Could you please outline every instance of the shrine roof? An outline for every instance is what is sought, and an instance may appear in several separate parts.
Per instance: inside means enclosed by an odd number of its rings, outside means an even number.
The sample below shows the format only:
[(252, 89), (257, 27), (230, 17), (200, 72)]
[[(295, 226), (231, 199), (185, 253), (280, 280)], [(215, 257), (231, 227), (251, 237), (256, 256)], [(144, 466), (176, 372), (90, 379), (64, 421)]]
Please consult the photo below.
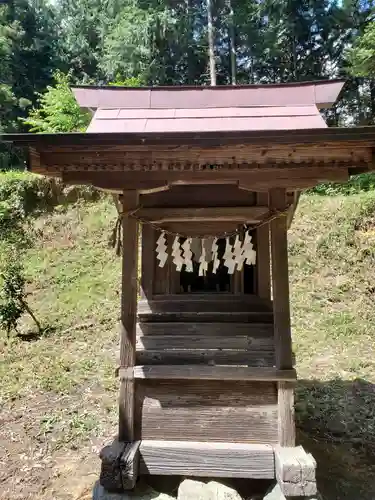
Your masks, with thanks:
[(110, 190), (127, 188), (146, 191), (181, 182), (188, 183), (237, 182), (251, 184), (251, 190), (268, 189), (273, 186), (285, 186), (289, 189), (302, 189), (313, 186), (318, 182), (345, 181), (351, 174), (374, 170), (375, 140), (375, 127), (328, 128), (320, 111), (335, 102), (343, 86), (342, 80), (280, 85), (211, 87), (127, 88), (109, 87), (75, 87), (73, 91), (81, 107), (91, 109), (94, 115), (87, 132), (47, 134), (0, 134), (0, 140), (29, 148), (29, 169), (34, 172), (63, 178), (64, 182), (87, 183)]
[(289, 130), (325, 128), (326, 124), (319, 110), (331, 106), (335, 101), (344, 84), (344, 81), (326, 81), (268, 85), (197, 87), (165, 87), (143, 88), (105, 87), (76, 87), (72, 89), (81, 108), (90, 109), (95, 114), (86, 132), (111, 133), (122, 132), (137, 133), (200, 132), (215, 132), (263, 130)]

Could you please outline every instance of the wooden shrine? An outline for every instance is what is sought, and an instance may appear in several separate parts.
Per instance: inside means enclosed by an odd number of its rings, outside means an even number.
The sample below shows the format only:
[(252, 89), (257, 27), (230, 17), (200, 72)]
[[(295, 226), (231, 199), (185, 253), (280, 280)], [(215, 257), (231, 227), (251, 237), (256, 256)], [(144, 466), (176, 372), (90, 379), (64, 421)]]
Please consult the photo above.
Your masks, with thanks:
[(344, 82), (326, 81), (301, 84), (199, 88), (182, 87), (154, 88), (79, 87), (72, 89), (81, 107), (92, 111), (93, 119), (86, 133), (4, 135), (1, 139), (29, 147), (29, 170), (75, 184), (89, 184), (118, 195), (118, 205), (123, 228), (120, 363), (119, 440), (102, 452), (102, 484), (109, 490), (132, 489), (139, 474), (276, 479), (285, 497), (308, 497), (316, 494), (315, 460), (295, 443), (293, 394), (296, 377), (293, 360), (289, 300), (287, 234), (298, 200), (299, 191), (324, 181), (344, 182), (353, 174), (374, 169), (375, 128), (327, 128), (321, 110), (333, 105)]

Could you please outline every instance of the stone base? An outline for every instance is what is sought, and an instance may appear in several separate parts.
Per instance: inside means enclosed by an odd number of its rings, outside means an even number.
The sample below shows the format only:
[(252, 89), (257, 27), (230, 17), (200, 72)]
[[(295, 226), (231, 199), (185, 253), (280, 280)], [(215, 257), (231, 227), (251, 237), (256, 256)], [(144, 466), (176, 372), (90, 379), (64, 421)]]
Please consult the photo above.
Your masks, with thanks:
[(178, 500), (242, 500), (242, 498), (236, 490), (221, 483), (216, 481), (211, 481), (207, 483), (198, 480), (186, 479), (180, 485), (178, 491)]
[(286, 497), (283, 493), (279, 484), (275, 484), (277, 485), (272, 486), (266, 494), (266, 495), (263, 500), (322, 500), (322, 499), (318, 492), (316, 495), (312, 496), (298, 496), (289, 497), (291, 496)]
[(136, 487), (134, 491), (121, 493), (113, 493), (109, 492), (98, 482), (94, 485), (93, 496), (93, 500), (175, 500), (174, 498), (166, 494), (157, 492), (150, 487), (144, 485), (140, 485)]

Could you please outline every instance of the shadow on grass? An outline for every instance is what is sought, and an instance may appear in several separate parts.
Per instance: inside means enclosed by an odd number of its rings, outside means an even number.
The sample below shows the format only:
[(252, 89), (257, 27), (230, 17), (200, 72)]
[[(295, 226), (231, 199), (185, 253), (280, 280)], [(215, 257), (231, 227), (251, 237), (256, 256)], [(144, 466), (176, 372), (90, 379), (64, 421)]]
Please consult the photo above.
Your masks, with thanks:
[(313, 455), (317, 462), (318, 485), (324, 500), (373, 500), (375, 496), (375, 385), (363, 379), (357, 379), (350, 381), (336, 379), (328, 381), (299, 380), (296, 392), (296, 418), (299, 442)]

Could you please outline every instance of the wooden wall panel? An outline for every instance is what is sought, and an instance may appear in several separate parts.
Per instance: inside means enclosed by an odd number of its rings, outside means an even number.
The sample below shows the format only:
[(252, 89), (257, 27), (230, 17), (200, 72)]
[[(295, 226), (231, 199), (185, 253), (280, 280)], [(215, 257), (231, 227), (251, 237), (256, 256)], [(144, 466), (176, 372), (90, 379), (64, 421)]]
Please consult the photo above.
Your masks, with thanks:
[(156, 439), (177, 440), (182, 438), (187, 441), (247, 443), (257, 443), (270, 444), (277, 443), (278, 438), (277, 409), (277, 397), (276, 384), (272, 382), (253, 382), (193, 381), (161, 381), (157, 382), (149, 381), (137, 381), (136, 388), (136, 411), (137, 435), (141, 439)]

